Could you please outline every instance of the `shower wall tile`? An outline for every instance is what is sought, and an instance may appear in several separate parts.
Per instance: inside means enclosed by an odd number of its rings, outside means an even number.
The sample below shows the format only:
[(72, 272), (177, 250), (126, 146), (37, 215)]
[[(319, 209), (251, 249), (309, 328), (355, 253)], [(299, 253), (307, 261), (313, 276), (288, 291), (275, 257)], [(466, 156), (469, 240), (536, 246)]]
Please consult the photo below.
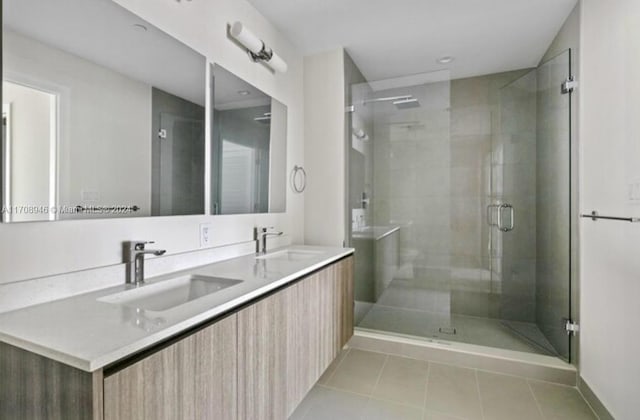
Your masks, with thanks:
[(453, 267), (466, 268), (475, 268), (485, 266), (484, 262), (483, 257), (475, 256), (453, 255), (451, 258), (451, 264)]
[(490, 87), (493, 76), (480, 76), (482, 77), (477, 77), (455, 80), (451, 86), (451, 106), (454, 108), (460, 108), (486, 104), (490, 103)]
[(451, 137), (450, 147), (451, 155), (451, 167), (468, 167), (483, 168), (485, 156), (490, 153), (491, 147), (491, 135), (455, 135)]
[[(507, 246), (494, 238), (486, 220), (486, 206), (492, 202), (491, 194), (514, 190), (513, 199), (519, 209), (518, 226), (520, 231), (509, 244), (522, 252), (525, 261), (536, 257), (528, 251), (535, 246), (535, 205), (536, 163), (529, 158), (535, 153), (535, 99), (527, 89), (513, 89), (504, 97), (499, 96), (501, 88), (528, 71), (524, 70), (453, 81), (449, 84), (429, 85), (416, 91), (422, 106), (416, 109), (398, 112), (390, 109), (374, 118), (373, 171), (374, 192), (372, 201), (374, 224), (400, 223), (400, 260), (411, 261), (413, 281), (427, 288), (451, 291), (454, 311), (468, 315), (499, 317), (502, 312), (514, 313), (513, 319), (529, 318), (534, 309), (535, 291), (525, 281), (535, 275), (535, 264), (527, 265), (515, 258), (494, 258), (492, 266), (489, 244), (493, 241), (499, 256)], [(502, 310), (501, 293), (508, 293), (508, 310)], [(501, 119), (501, 99), (507, 104), (504, 117), (508, 117), (508, 123)], [(520, 318), (516, 316), (518, 304), (525, 308)], [(492, 163), (500, 163), (495, 169), (492, 186)], [(504, 262), (508, 269), (495, 265)], [(491, 281), (491, 268), (494, 272), (495, 281)]]
[(467, 107), (457, 108), (452, 108), (451, 113), (451, 133), (453, 136), (462, 135), (491, 135), (491, 109), (484, 104)]
[(452, 197), (460, 197), (458, 196), (467, 197), (471, 196), (480, 197), (482, 190), (482, 185), (481, 168), (473, 166), (458, 166), (450, 168), (451, 180), (450, 187), (450, 193)]

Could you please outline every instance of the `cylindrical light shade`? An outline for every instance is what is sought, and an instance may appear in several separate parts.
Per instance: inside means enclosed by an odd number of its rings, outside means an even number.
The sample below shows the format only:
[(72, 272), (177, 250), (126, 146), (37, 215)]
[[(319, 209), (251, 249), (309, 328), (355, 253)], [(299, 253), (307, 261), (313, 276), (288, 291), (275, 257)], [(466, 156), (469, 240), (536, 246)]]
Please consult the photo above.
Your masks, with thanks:
[(287, 71), (288, 67), (285, 61), (274, 52), (271, 59), (270, 60), (266, 62), (270, 67), (276, 71), (281, 72), (283, 73)]
[[(250, 51), (257, 55), (261, 51), (263, 47), (263, 43), (258, 37), (245, 27), (244, 27), (242, 23), (237, 21), (231, 26), (230, 33), (236, 39)], [(285, 66), (286, 69), (286, 63)]]

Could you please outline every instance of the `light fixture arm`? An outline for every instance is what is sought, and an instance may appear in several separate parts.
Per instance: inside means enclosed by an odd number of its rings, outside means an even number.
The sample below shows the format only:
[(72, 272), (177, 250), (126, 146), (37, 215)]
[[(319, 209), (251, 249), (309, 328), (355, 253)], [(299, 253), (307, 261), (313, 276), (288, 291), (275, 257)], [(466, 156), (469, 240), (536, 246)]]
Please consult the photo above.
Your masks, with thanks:
[(232, 37), (246, 50), (250, 58), (255, 62), (261, 62), (265, 64), (275, 71), (286, 73), (288, 67), (285, 61), (280, 57), (270, 48), (266, 46), (264, 42), (251, 31), (244, 26), (241, 22), (235, 22), (229, 26), (228, 33)]
[(262, 40), (262, 46), (261, 50), (257, 53), (255, 53), (247, 48), (247, 52), (253, 61), (256, 62), (266, 61), (267, 62), (272, 59), (273, 55), (273, 50), (269, 48), (268, 49)]

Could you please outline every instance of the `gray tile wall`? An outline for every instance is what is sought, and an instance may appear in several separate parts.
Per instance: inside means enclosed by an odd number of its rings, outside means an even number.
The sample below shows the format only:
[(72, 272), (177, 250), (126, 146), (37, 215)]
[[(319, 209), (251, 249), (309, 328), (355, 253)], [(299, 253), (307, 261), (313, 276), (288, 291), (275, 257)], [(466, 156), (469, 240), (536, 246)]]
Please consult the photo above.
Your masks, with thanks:
[[(531, 321), (535, 319), (535, 201), (531, 201), (535, 193), (535, 78), (530, 95), (524, 103), (511, 104), (509, 122), (501, 125), (501, 88), (529, 71), (517, 71), (379, 92), (375, 92), (376, 97), (400, 95), (410, 93), (420, 100), (421, 107), (409, 110), (398, 110), (390, 103), (376, 104), (374, 114), (374, 174), (373, 216), (375, 225), (401, 224), (400, 250), (401, 274), (411, 279), (414, 286), (444, 291), (449, 294), (452, 312), (474, 316), (507, 317), (514, 320)], [(499, 269), (497, 281), (491, 281), (490, 265), (503, 267), (504, 260), (491, 260), (490, 250), (491, 232), (486, 220), (486, 206), (497, 198), (491, 195), (492, 187), (503, 193), (505, 188), (515, 191), (513, 199), (519, 207), (533, 213), (525, 216), (513, 245), (522, 248), (518, 259), (508, 262), (508, 280), (504, 282)], [(494, 170), (507, 175), (491, 181), (492, 165)], [(506, 129), (510, 132), (506, 138), (499, 134)], [(503, 292), (509, 296), (506, 307)]]

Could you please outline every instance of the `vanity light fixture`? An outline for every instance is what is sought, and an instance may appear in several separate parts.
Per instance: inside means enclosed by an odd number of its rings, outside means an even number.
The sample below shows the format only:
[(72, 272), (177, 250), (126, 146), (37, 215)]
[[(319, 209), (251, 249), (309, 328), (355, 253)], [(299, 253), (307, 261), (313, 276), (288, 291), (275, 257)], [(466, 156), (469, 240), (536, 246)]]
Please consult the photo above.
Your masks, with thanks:
[(237, 21), (231, 25), (229, 31), (230, 35), (238, 41), (241, 45), (245, 47), (249, 55), (254, 62), (263, 62), (273, 70), (283, 73), (287, 71), (287, 63), (270, 48), (266, 46), (262, 40), (258, 38), (255, 34), (245, 27), (242, 23)]
[(250, 92), (247, 90), (240, 90), (236, 92), (241, 96), (246, 96), (250, 95)]

